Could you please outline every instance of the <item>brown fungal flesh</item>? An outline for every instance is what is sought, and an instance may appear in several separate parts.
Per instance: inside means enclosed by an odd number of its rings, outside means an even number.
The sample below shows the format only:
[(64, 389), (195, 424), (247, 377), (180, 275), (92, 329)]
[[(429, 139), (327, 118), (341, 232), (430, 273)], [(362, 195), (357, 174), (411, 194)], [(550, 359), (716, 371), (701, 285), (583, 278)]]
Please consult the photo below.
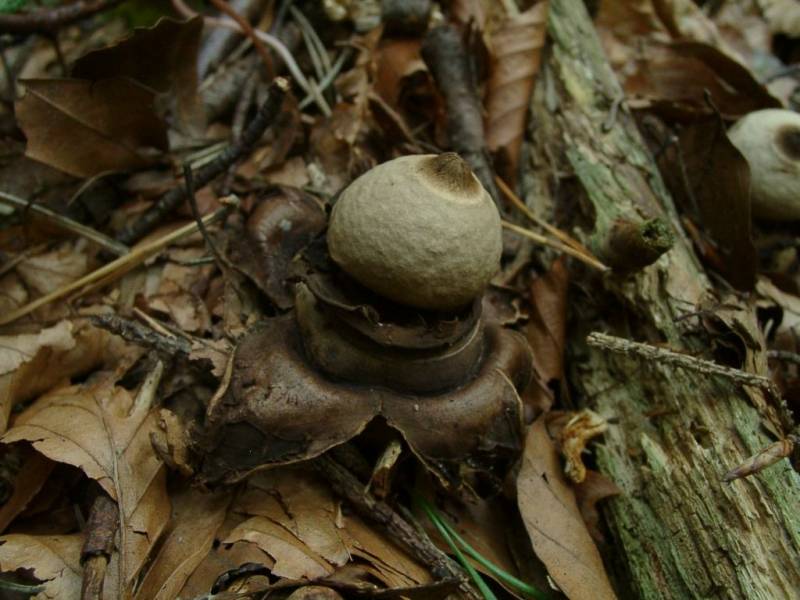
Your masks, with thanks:
[(460, 385), (472, 375), (481, 357), (484, 347), (483, 323), (477, 320), (471, 329), (451, 345), (437, 348), (408, 350), (380, 345), (340, 320), (325, 314), (315, 297), (304, 284), (298, 284), (296, 298), (296, 314), (306, 351), (316, 365), (331, 377), (355, 383), (382, 386), (399, 391), (426, 394)]
[(433, 395), (421, 396), (368, 386), (332, 381), (307, 359), (294, 315), (290, 313), (267, 321), (246, 335), (236, 350), (230, 384), (225, 392), (210, 404), (207, 411), (205, 435), (198, 443), (204, 457), (200, 469), (201, 478), (208, 482), (235, 482), (257, 469), (309, 459), (358, 435), (374, 417), (381, 416), (393, 427), (400, 431), (413, 451), (449, 485), (461, 484), (461, 468), (468, 457), (472, 468), (493, 469), (499, 462), (507, 466), (520, 450), (522, 433), (522, 406), (517, 392), (527, 384), (531, 373), (531, 349), (519, 333), (491, 324), (485, 326), (486, 355), (474, 376), (459, 387)]

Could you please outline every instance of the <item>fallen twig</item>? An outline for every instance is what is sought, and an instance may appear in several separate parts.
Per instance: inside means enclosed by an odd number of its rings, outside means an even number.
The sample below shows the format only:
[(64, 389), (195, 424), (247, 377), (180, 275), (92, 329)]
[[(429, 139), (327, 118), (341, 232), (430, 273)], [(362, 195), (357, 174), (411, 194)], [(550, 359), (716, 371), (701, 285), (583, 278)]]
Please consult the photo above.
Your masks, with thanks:
[(589, 345), (621, 354), (637, 356), (641, 358), (659, 363), (687, 369), (707, 374), (722, 376), (743, 385), (757, 387), (780, 399), (780, 395), (771, 379), (764, 376), (721, 365), (714, 362), (693, 357), (682, 353), (597, 332), (591, 332), (586, 339)]
[(91, 315), (88, 320), (94, 325), (137, 345), (154, 350), (161, 355), (169, 358), (179, 355), (188, 356), (191, 351), (191, 344), (183, 338), (176, 336), (167, 336), (136, 321), (113, 314), (109, 315)]
[[(297, 64), (291, 52), (280, 39), (264, 31), (254, 30), (256, 36), (276, 52), (284, 62), (289, 72), (299, 87), (307, 94), (313, 93), (311, 85)], [(209, 17), (204, 17), (204, 23), (211, 27), (219, 27), (233, 30), (240, 33), (244, 33), (238, 23), (227, 17), (220, 19)], [(178, 13), (187, 18), (191, 18), (199, 14), (193, 10), (182, 0), (172, 0), (172, 4)], [(326, 116), (330, 116), (330, 109), (320, 104), (320, 109)]]
[[(106, 284), (132, 270), (167, 246), (197, 231), (197, 224), (192, 222), (169, 233), (153, 241), (132, 250), (127, 254), (56, 290), (4, 315), (0, 315), (0, 326), (12, 322), (52, 302), (68, 296), (74, 292), (86, 292), (89, 287), (99, 283)], [(228, 207), (224, 207), (205, 217), (203, 221), (207, 225), (223, 217), (228, 211)]]
[(119, 523), (119, 512), (117, 504), (104, 493), (97, 496), (91, 508), (86, 528), (86, 536), (81, 553), (81, 562), (83, 569), (81, 600), (100, 600), (104, 597), (103, 592), (103, 585), (107, 568), (115, 545), (114, 540)]
[(62, 228), (92, 241), (113, 254), (120, 256), (125, 254), (130, 250), (127, 246), (91, 228), (42, 206), (5, 192), (0, 191), (0, 202), (23, 211), (29, 211)]
[(468, 53), (462, 38), (461, 30), (451, 24), (433, 28), (425, 37), (421, 51), (423, 59), (429, 69), (446, 104), (447, 112), (447, 130), (451, 147), (469, 163), (476, 175), (504, 214), (508, 212), (499, 194), (485, 141), (482, 107), (479, 100)]
[(796, 448), (800, 443), (800, 437), (791, 434), (785, 438), (773, 443), (768, 446), (746, 460), (742, 463), (726, 473), (721, 480), (728, 483), (737, 479), (750, 476), (758, 473), (784, 458), (790, 457)]
[(767, 353), (768, 358), (773, 358), (778, 360), (800, 365), (800, 354), (794, 352), (781, 350), (768, 350)]
[(196, 191), (193, 172), (189, 163), (184, 163), (183, 168), (185, 186), (187, 199), (198, 228), (208, 249), (214, 257), (221, 272), (225, 273), (226, 269), (229, 265), (217, 248), (213, 240), (210, 236), (204, 224), (198, 208), (195, 196)]
[[(274, 120), (290, 87), (289, 80), (279, 76), (270, 85), (266, 99), (254, 119), (250, 123), (240, 139), (234, 142), (211, 162), (198, 169), (195, 174), (195, 187), (201, 188), (223, 173), (235, 162), (248, 153), (261, 137), (266, 129)], [(162, 219), (176, 208), (186, 197), (186, 187), (177, 186), (162, 196), (156, 204), (149, 209), (136, 221), (118, 235), (116, 239), (129, 244), (151, 231)]]
[(545, 245), (569, 255), (602, 272), (609, 272), (610, 268), (589, 254), (585, 254), (577, 250), (573, 247), (551, 239), (510, 222), (503, 220), (501, 225), (508, 230), (518, 234), (540, 244)]
[(13, 33), (17, 34), (36, 33), (49, 33), (69, 24), (114, 7), (125, 0), (80, 0), (73, 3), (53, 8), (44, 8), (28, 12), (0, 15), (0, 33)]
[(567, 245), (588, 256), (592, 256), (590, 251), (578, 241), (565, 232), (551, 225), (531, 211), (527, 206), (506, 183), (502, 178), (496, 175), (495, 180), (499, 188), (508, 200), (532, 222), (559, 239)]
[(427, 538), (405, 520), (387, 504), (374, 498), (351, 473), (330, 456), (324, 455), (314, 459), (311, 463), (321, 475), (325, 477), (336, 493), (345, 498), (363, 516), (383, 526), (393, 539), (399, 542), (411, 551), (414, 557), (423, 563), (431, 566), (432, 573), (437, 579), (448, 580), (458, 580), (462, 582), (458, 589), (467, 597), (478, 600), (475, 592), (466, 582), (466, 576), (462, 569), (450, 559)]

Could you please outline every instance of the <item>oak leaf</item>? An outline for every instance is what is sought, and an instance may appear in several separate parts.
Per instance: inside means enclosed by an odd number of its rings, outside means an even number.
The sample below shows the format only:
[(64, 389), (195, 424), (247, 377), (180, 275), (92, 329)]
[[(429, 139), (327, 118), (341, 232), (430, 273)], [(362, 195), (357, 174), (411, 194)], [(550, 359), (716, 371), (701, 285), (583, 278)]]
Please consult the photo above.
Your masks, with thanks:
[(544, 418), (540, 417), (533, 423), (528, 433), (517, 483), (518, 502), (521, 515), (536, 554), (546, 566), (550, 575), (562, 591), (572, 600), (604, 600), (616, 598), (604, 568), (602, 559), (583, 520), (573, 491), (564, 478), (556, 449), (547, 432)]

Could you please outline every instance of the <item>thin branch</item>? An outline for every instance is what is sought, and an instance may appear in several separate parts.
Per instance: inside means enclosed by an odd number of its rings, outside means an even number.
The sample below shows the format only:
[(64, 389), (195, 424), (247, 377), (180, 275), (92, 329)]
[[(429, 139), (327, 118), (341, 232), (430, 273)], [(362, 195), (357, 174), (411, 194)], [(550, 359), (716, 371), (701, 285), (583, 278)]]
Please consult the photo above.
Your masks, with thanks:
[(164, 357), (187, 356), (191, 353), (191, 346), (186, 339), (175, 336), (169, 337), (151, 328), (136, 321), (112, 314), (113, 315), (91, 315), (88, 320), (94, 325), (137, 345), (154, 350)]
[[(269, 86), (267, 98), (239, 140), (235, 141), (222, 152), (212, 161), (197, 170), (195, 174), (195, 185), (198, 189), (205, 186), (218, 176), (226, 171), (233, 164), (251, 151), (269, 125), (273, 122), (281, 108), (285, 95), (290, 91), (290, 84), (286, 78), (278, 77)], [(137, 220), (119, 234), (117, 238), (125, 243), (131, 243), (151, 231), (186, 198), (186, 190), (184, 186), (177, 186), (163, 196)]]
[(339, 463), (328, 455), (323, 455), (310, 462), (330, 484), (336, 493), (346, 499), (364, 517), (378, 523), (391, 535), (392, 539), (402, 544), (409, 549), (417, 560), (431, 567), (432, 574), (438, 579), (460, 581), (459, 590), (468, 598), (477, 599), (475, 592), (466, 582), (466, 576), (462, 568), (451, 560), (425, 536), (405, 520), (386, 503), (378, 500), (364, 489), (364, 485)]
[(494, 172), (486, 142), (483, 120), (483, 109), (478, 95), (471, 55), (462, 38), (462, 31), (454, 25), (442, 25), (429, 30), (422, 43), (421, 54), (424, 61), (431, 73), (439, 91), (445, 100), (447, 132), (451, 149), (461, 155), (470, 165), (483, 186), (489, 193), (501, 211), (505, 216), (507, 207), (501, 198), (494, 179)]
[(61, 228), (90, 240), (117, 256), (125, 255), (130, 250), (127, 246), (91, 228), (42, 206), (15, 196), (6, 192), (0, 191), (0, 203), (22, 210), (31, 212), (56, 225)]
[(533, 241), (560, 251), (571, 256), (604, 273), (610, 271), (610, 268), (592, 256), (584, 254), (571, 247), (556, 241), (504, 220), (501, 225), (508, 230), (528, 238)]
[(551, 225), (533, 213), (527, 206), (514, 192), (503, 179), (496, 175), (494, 176), (499, 188), (511, 203), (527, 217), (531, 221), (552, 235), (560, 239), (563, 243), (592, 258), (591, 252), (577, 240), (565, 232)]
[(679, 367), (711, 375), (721, 376), (736, 382), (741, 385), (757, 387), (779, 399), (780, 395), (771, 379), (764, 376), (721, 365), (711, 361), (696, 358), (686, 354), (597, 332), (591, 332), (587, 338), (587, 343), (591, 346), (625, 355), (634, 356), (661, 364)]
[(26, 34), (31, 33), (48, 33), (53, 32), (64, 26), (86, 18), (98, 13), (113, 8), (125, 0), (80, 0), (73, 3), (53, 8), (44, 8), (22, 13), (0, 15), (0, 33)]
[[(261, 80), (260, 71), (257, 67), (252, 69), (251, 76), (247, 78), (241, 92), (234, 111), (231, 128), (231, 139), (234, 143), (242, 137), (246, 119), (251, 105), (254, 102), (257, 88)], [(235, 164), (229, 167), (225, 175), (221, 190), (223, 195), (230, 194), (235, 179), (236, 169)]]
[(220, 271), (224, 273), (229, 265), (224, 260), (210, 236), (207, 229), (204, 224), (198, 208), (195, 196), (195, 188), (194, 179), (191, 167), (188, 163), (184, 163), (183, 168), (184, 177), (187, 199), (191, 208), (192, 214), (195, 220), (206, 245), (216, 260)]
[(103, 492), (94, 501), (91, 508), (85, 530), (85, 538), (81, 553), (81, 562), (83, 569), (81, 600), (101, 600), (103, 596), (103, 586), (107, 568), (114, 549), (114, 539), (119, 523), (119, 509), (117, 504)]

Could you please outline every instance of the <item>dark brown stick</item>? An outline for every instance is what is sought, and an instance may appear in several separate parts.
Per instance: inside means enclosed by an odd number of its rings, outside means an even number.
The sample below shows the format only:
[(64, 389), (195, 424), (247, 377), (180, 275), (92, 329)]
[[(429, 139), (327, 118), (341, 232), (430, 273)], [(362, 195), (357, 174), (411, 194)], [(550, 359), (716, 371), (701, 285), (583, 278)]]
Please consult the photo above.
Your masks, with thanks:
[(503, 214), (508, 214), (507, 207), (499, 194), (485, 141), (482, 111), (474, 78), (472, 65), (459, 28), (452, 25), (443, 25), (433, 29), (426, 35), (421, 50), (423, 59), (431, 72), (439, 90), (445, 100), (447, 111), (447, 130), (451, 147), (467, 161), (485, 188), (490, 194)]
[(74, 3), (54, 8), (46, 8), (28, 12), (13, 14), (0, 15), (0, 33), (13, 33), (17, 34), (38, 33), (51, 33), (64, 26), (83, 19), (116, 6), (125, 0), (80, 0)]
[(188, 356), (191, 351), (191, 347), (188, 341), (180, 337), (171, 338), (135, 321), (116, 315), (95, 315), (89, 317), (90, 322), (95, 326), (108, 331), (121, 337), (125, 340), (143, 347), (152, 349), (164, 357)]
[[(230, 166), (248, 153), (259, 140), (268, 126), (273, 122), (281, 107), (284, 98), (290, 88), (289, 80), (283, 77), (277, 77), (270, 86), (266, 100), (239, 140), (233, 143), (211, 162), (198, 169), (195, 174), (195, 188), (199, 189), (206, 185), (219, 175), (225, 172)], [(117, 240), (132, 243), (151, 231), (186, 198), (186, 186), (177, 186), (168, 192), (136, 221), (119, 233)]]
[(429, 565), (435, 578), (441, 580), (456, 580), (461, 581), (459, 589), (466, 597), (475, 600), (479, 598), (476, 593), (467, 583), (466, 575), (458, 565), (451, 560), (426, 537), (422, 535), (387, 504), (374, 498), (350, 472), (328, 455), (323, 455), (310, 462), (329, 483), (337, 494), (346, 499), (364, 517), (381, 525), (393, 539), (409, 549), (414, 557), (424, 564)]
[(119, 522), (119, 514), (117, 504), (104, 494), (100, 494), (95, 500), (90, 511), (86, 529), (86, 536), (81, 554), (81, 563), (83, 567), (83, 577), (81, 595), (81, 600), (101, 600), (103, 596), (103, 585), (107, 567), (114, 549), (114, 538)]

